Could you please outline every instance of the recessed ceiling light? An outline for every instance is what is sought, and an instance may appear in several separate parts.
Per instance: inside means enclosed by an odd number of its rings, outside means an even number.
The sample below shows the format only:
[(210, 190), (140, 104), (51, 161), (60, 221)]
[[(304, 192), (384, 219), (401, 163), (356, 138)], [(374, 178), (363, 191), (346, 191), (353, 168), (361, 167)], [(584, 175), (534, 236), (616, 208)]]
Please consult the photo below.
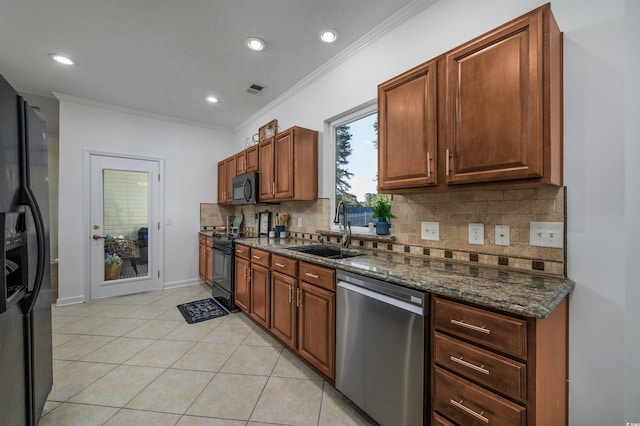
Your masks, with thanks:
[(51, 59), (52, 59), (58, 63), (71, 66), (72, 65), (76, 65), (76, 61), (66, 56), (57, 54), (50, 54)]
[(332, 29), (325, 29), (327, 30), (322, 30), (319, 34), (319, 36), (320, 40), (326, 43), (331, 43), (335, 42), (338, 38), (339, 35), (337, 31)]
[(266, 43), (262, 40), (258, 38), (254, 37), (250, 37), (245, 40), (245, 43), (248, 48), (255, 51), (261, 51), (265, 49), (266, 49)]
[(208, 96), (204, 99), (208, 102), (213, 103), (217, 103), (219, 102), (218, 98), (217, 98), (213, 96)]

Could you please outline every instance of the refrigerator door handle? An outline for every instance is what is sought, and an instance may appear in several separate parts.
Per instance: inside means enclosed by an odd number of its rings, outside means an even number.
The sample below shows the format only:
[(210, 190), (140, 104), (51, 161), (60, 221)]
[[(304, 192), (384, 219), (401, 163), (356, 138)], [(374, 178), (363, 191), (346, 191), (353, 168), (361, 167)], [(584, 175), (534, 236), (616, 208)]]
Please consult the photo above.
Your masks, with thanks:
[(25, 298), (23, 302), (24, 315), (28, 315), (32, 311), (40, 291), (43, 282), (45, 263), (45, 230), (44, 223), (40, 208), (37, 202), (34, 194), (30, 187), (29, 164), (28, 128), (27, 115), (27, 111), (28, 105), (21, 96), (18, 96), (19, 125), (21, 130), (19, 147), (20, 151), (21, 172), (20, 187), (20, 204), (26, 205), (30, 210), (32, 214), (36, 230), (37, 250), (37, 263), (36, 272), (33, 289)]
[(32, 292), (28, 293), (24, 301), (24, 314), (27, 315), (32, 311), (40, 291), (42, 285), (45, 265), (45, 237), (44, 224), (40, 209), (32, 191), (30, 188), (23, 188), (25, 203), (28, 206), (32, 213), (36, 230), (37, 248), (37, 254), (38, 252), (36, 275)]

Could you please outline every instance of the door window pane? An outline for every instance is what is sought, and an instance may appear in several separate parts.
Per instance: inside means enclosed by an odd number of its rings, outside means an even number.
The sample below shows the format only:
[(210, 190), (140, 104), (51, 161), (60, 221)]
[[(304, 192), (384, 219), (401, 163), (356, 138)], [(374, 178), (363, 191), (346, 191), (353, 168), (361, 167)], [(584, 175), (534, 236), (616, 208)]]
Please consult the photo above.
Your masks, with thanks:
[(103, 226), (105, 234), (105, 280), (121, 279), (148, 276), (148, 255), (149, 197), (149, 173), (106, 169), (103, 173)]

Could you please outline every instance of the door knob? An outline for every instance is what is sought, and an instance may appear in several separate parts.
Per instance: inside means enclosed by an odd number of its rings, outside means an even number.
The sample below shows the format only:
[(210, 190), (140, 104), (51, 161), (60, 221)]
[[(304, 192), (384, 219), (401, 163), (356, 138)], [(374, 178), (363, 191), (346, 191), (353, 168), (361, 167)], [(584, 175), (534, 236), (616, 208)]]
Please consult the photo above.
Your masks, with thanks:
[(91, 237), (95, 240), (102, 239), (106, 238), (103, 236), (101, 236), (95, 234)]

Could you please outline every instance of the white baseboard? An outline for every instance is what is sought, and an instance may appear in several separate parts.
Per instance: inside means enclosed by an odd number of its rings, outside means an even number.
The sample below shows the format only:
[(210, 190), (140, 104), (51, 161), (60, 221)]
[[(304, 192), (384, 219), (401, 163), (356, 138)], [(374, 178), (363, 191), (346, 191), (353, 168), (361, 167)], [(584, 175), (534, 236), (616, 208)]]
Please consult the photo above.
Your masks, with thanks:
[(192, 279), (181, 281), (176, 281), (168, 283), (165, 283), (163, 288), (166, 289), (170, 289), (184, 287), (200, 284), (203, 282), (198, 278), (194, 279)]
[(84, 296), (76, 296), (74, 297), (62, 298), (58, 298), (56, 302), (57, 307), (58, 306), (64, 306), (83, 303), (85, 302)]

